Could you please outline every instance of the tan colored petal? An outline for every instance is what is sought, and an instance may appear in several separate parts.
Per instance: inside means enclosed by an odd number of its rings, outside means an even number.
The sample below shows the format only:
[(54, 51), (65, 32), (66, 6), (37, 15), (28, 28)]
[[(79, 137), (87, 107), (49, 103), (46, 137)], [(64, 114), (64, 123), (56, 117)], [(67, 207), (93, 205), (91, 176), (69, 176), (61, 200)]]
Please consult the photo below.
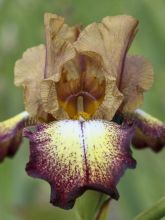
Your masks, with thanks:
[(79, 75), (84, 72), (84, 57), (78, 54), (75, 55), (77, 56), (73, 57), (75, 58), (71, 60), (64, 64), (63, 68), (63, 72), (67, 72), (67, 80), (72, 80), (77, 79), (81, 76)]
[(122, 16), (105, 17), (101, 23), (94, 23), (86, 27), (81, 33), (78, 39), (75, 44), (75, 46), (78, 52), (91, 56), (97, 57), (97, 59), (103, 60), (106, 71), (112, 76), (117, 77), (117, 85), (120, 80), (120, 75), (122, 71), (124, 59), (127, 51), (134, 36), (136, 32), (136, 29), (138, 22), (135, 18), (125, 15), (120, 15)]
[(44, 45), (40, 45), (29, 49), (25, 51), (22, 58), (16, 62), (14, 71), (15, 75), (15, 79), (14, 79), (16, 87), (17, 86), (23, 86), (24, 88), (24, 96), (25, 108), (32, 116), (36, 115), (39, 109), (41, 104), (40, 91), (40, 83), (43, 78), (44, 78), (45, 58), (45, 47)]
[(51, 114), (55, 119), (62, 119), (66, 118), (67, 119), (68, 117), (67, 113), (64, 112), (64, 111), (59, 105), (57, 97), (56, 86), (56, 82), (53, 80), (49, 79), (47, 80), (43, 80), (41, 84), (41, 94), (43, 107), (46, 112)]
[(76, 79), (80, 78), (82, 75), (82, 74), (86, 73), (89, 77), (97, 77), (97, 79), (104, 79), (105, 74), (106, 74), (105, 70), (104, 70), (102, 65), (98, 60), (93, 57), (92, 58), (89, 56), (77, 54), (75, 58), (65, 64), (63, 69), (64, 69), (65, 72), (67, 72), (67, 80)]
[(55, 14), (49, 13), (45, 13), (44, 18), (45, 29), (48, 39), (54, 39), (57, 35), (63, 39), (69, 41), (71, 43), (72, 43), (76, 40), (79, 35), (80, 31), (81, 31), (82, 27), (81, 25), (78, 25), (70, 27), (66, 24), (64, 22), (64, 18)]
[(97, 79), (101, 79), (105, 78), (106, 74), (106, 72), (103, 67), (102, 63), (98, 61), (96, 57), (84, 56), (83, 55), (84, 61), (84, 67), (83, 67), (85, 72), (90, 76), (93, 76), (99, 78)]
[(45, 78), (48, 78), (53, 76), (55, 81), (58, 81), (60, 77), (61, 69), (64, 64), (65, 63), (73, 58), (76, 54), (75, 50), (72, 45), (71, 42), (75, 40), (74, 39), (77, 34), (77, 27), (73, 28), (74, 27), (70, 28), (65, 24), (64, 23), (64, 18), (61, 17), (54, 14), (48, 13), (46, 13), (44, 18), (46, 35), (46, 59), (45, 74)]
[(64, 39), (70, 42), (71, 43), (75, 42), (77, 39), (79, 35), (82, 28), (82, 26), (80, 25), (78, 25), (70, 27), (66, 24), (64, 24), (61, 29), (59, 33), (59, 36)]
[(46, 13), (44, 19), (45, 23), (46, 39), (46, 57), (45, 76), (45, 80), (41, 84), (41, 94), (43, 107), (45, 111), (52, 114), (56, 118), (62, 118), (66, 115), (60, 107), (58, 103), (57, 95), (56, 90), (56, 84), (60, 79), (63, 68), (67, 68), (64, 66), (68, 66), (68, 68), (72, 68), (73, 72), (77, 72), (75, 67), (71, 60), (76, 57), (76, 53), (71, 43), (76, 40), (79, 33), (79, 27), (68, 27), (64, 22), (64, 18), (50, 13)]
[(104, 100), (94, 116), (95, 118), (99, 118), (111, 121), (113, 117), (117, 111), (123, 100), (123, 96), (117, 88), (116, 85), (116, 80), (114, 78), (108, 77), (106, 79), (106, 88)]
[(121, 84), (120, 91), (123, 93), (124, 97), (124, 102), (122, 107), (122, 111), (126, 112), (130, 112), (134, 110), (140, 106), (142, 104), (143, 100), (143, 93), (148, 90), (151, 86), (153, 82), (153, 70), (152, 66), (145, 58), (136, 56), (127, 56), (126, 58), (124, 70), (122, 79)]

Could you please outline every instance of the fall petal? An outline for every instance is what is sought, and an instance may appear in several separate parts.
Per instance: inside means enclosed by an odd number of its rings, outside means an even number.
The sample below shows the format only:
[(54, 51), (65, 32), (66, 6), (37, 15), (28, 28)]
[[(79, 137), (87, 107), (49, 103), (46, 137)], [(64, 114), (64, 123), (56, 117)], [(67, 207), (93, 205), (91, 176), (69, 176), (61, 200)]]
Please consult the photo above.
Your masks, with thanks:
[(23, 86), (24, 90), (24, 97), (25, 107), (28, 112), (33, 116), (36, 115), (41, 107), (40, 86), (41, 81), (44, 77), (45, 59), (45, 47), (44, 45), (40, 45), (29, 49), (25, 51), (22, 58), (16, 62), (14, 71), (15, 73), (15, 85), (18, 86)]
[(124, 101), (122, 107), (122, 111), (125, 112), (129, 112), (133, 111), (139, 107), (142, 104), (143, 100), (143, 93), (149, 89), (152, 85), (153, 81), (153, 70), (152, 66), (145, 58), (136, 56), (127, 56), (126, 58), (124, 70), (122, 79), (121, 84), (119, 90), (123, 93), (124, 97)]
[(75, 42), (75, 46), (78, 52), (91, 56), (95, 57), (99, 60), (103, 60), (104, 66), (106, 70), (109, 74), (117, 79), (117, 85), (120, 80), (120, 75), (122, 71), (123, 66), (126, 53), (134, 36), (136, 32), (136, 28), (138, 23), (138, 21), (134, 18), (130, 16), (122, 15), (121, 16), (105, 17), (101, 23), (94, 23), (89, 25), (81, 32), (79, 37), (77, 41)]
[(29, 115), (27, 112), (23, 112), (3, 122), (0, 122), (0, 162), (7, 156), (12, 157), (16, 152), (17, 151), (22, 140), (22, 130), (25, 126), (26, 122), (28, 121)]
[(165, 124), (159, 120), (148, 114), (139, 109), (135, 111), (135, 112), (132, 116), (133, 120), (135, 120), (137, 126), (135, 134), (133, 138), (132, 143), (135, 148), (142, 149), (148, 147), (152, 149), (153, 151), (158, 152), (165, 146)]
[(135, 168), (135, 162), (132, 158), (129, 146), (133, 133), (133, 128), (127, 125), (120, 126), (112, 122), (98, 120), (96, 121), (87, 121), (65, 120), (47, 124), (39, 125), (36, 130), (37, 131), (32, 132), (28, 130), (25, 130), (25, 136), (30, 139), (30, 160), (26, 168), (29, 175), (36, 178), (40, 178), (48, 181), (51, 187), (51, 203), (62, 208), (67, 209), (72, 208), (75, 202), (75, 199), (83, 193), (87, 189), (94, 189), (106, 193), (117, 200), (118, 196), (118, 193), (116, 189), (116, 185), (126, 168)]

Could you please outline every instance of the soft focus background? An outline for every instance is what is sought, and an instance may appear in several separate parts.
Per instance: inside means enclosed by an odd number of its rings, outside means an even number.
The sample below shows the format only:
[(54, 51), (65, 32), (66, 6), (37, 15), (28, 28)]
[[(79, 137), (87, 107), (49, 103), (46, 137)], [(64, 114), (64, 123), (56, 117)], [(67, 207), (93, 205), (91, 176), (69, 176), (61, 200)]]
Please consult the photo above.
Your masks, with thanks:
[[(155, 72), (155, 80), (154, 85), (151, 90), (146, 94), (143, 109), (165, 121), (165, 27), (164, 23), (165, 19), (165, 0), (105, 0), (100, 1), (92, 0), (46, 0), (0, 0), (0, 121), (16, 114), (23, 110), (23, 104), (22, 89), (14, 87), (13, 82), (13, 70), (15, 61), (20, 57), (25, 49), (44, 42), (44, 33), (43, 18), (44, 12), (53, 12), (58, 14), (64, 16), (69, 24), (81, 23), (88, 24), (94, 21), (100, 21), (102, 17), (109, 15), (123, 14), (124, 13), (132, 15), (139, 19), (140, 23), (138, 33), (130, 50), (130, 53), (142, 55), (148, 58), (153, 64)], [(55, 208), (48, 203), (49, 199), (49, 187), (47, 183), (39, 180), (35, 180), (27, 176), (24, 169), (25, 165), (28, 160), (28, 144), (26, 139), (14, 160), (6, 159), (4, 163), (0, 165), (0, 220), (59, 220), (68, 219), (73, 220), (72, 212), (68, 212)], [(138, 163), (136, 170), (128, 170), (118, 185), (118, 189), (120, 193), (120, 199), (118, 202), (112, 201), (110, 210), (111, 212), (109, 219), (116, 220), (130, 220), (138, 213), (154, 204), (158, 199), (165, 195), (165, 163), (164, 165), (165, 149), (157, 155), (147, 149), (142, 151), (133, 150), (134, 156)]]

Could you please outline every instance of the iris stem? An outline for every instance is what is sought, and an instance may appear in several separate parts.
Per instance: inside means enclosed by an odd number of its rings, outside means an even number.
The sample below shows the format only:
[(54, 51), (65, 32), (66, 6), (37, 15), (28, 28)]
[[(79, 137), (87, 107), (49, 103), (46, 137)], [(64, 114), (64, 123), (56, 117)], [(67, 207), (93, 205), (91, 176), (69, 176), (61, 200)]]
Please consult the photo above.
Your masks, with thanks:
[(133, 220), (159, 220), (163, 217), (165, 216), (165, 197), (164, 197), (161, 199), (154, 205), (150, 208), (144, 211), (134, 218)]

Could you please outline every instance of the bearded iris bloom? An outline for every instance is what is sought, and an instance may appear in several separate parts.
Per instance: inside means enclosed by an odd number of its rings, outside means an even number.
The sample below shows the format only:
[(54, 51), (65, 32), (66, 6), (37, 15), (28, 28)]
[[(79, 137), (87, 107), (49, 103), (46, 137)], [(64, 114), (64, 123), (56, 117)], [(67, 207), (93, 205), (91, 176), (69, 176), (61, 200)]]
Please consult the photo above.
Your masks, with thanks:
[(125, 15), (106, 17), (99, 23), (92, 23), (86, 27), (78, 26), (70, 27), (65, 23), (63, 18), (54, 14), (46, 13), (44, 18), (46, 38), (46, 45), (40, 45), (29, 49), (24, 53), (22, 58), (15, 63), (15, 86), (23, 86), (24, 92), (25, 111), (12, 118), (0, 123), (0, 161), (3, 161), (5, 157), (14, 155), (21, 144), (22, 134), (30, 140), (30, 160), (25, 168), (29, 176), (46, 180), (51, 185), (51, 203), (65, 209), (72, 208), (76, 200), (86, 189), (93, 189), (107, 194), (117, 200), (119, 196), (116, 186), (120, 178), (127, 168), (135, 168), (136, 162), (132, 157), (130, 145), (140, 149), (148, 147), (157, 152), (161, 150), (165, 143), (165, 126), (161, 121), (138, 109), (143, 101), (143, 93), (149, 89), (153, 82), (153, 71), (152, 66), (145, 58), (137, 56), (129, 56), (127, 53), (137, 31), (138, 22), (135, 18)]

